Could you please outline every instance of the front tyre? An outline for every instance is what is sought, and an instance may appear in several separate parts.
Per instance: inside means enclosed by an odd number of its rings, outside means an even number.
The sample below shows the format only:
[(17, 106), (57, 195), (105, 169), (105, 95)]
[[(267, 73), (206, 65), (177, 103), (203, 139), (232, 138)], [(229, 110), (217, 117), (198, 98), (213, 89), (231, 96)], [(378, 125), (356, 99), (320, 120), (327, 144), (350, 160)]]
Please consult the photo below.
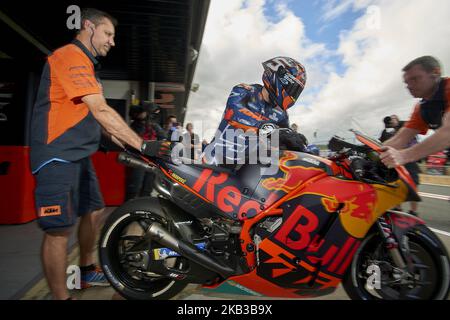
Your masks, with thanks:
[[(409, 247), (414, 268), (412, 274), (396, 268), (379, 234), (375, 232), (368, 235), (361, 244), (352, 261), (351, 265), (343, 279), (343, 287), (351, 299), (360, 300), (374, 300), (378, 299), (397, 300), (443, 300), (448, 298), (450, 282), (450, 263), (445, 247), (436, 235), (424, 225), (414, 226), (404, 237)], [(374, 287), (373, 276), (368, 270), (373, 270), (374, 265), (380, 272), (379, 283)]]
[(159, 274), (155, 271), (169, 268), (177, 272), (183, 272), (187, 266), (187, 260), (181, 257), (175, 257), (157, 261), (153, 260), (152, 250), (164, 247), (155, 241), (143, 240), (146, 228), (155, 221), (164, 226), (167, 230), (171, 231), (171, 223), (160, 214), (142, 215), (142, 205), (138, 202), (129, 202), (115, 210), (108, 219), (102, 229), (99, 246), (99, 259), (105, 275), (112, 286), (118, 293), (127, 299), (142, 300), (169, 299), (183, 290), (188, 283), (184, 281), (175, 279)]

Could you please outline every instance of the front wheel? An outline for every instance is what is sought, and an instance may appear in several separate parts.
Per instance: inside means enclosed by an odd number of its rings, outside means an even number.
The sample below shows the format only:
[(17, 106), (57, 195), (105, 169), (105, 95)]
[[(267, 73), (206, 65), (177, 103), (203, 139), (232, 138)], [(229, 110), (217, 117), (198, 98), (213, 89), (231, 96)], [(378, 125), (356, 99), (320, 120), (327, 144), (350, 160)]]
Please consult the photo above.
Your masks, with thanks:
[[(351, 299), (360, 300), (374, 300), (378, 299), (397, 300), (428, 300), (432, 299), (441, 300), (447, 299), (450, 283), (450, 265), (448, 255), (445, 247), (437, 236), (424, 225), (414, 226), (405, 236), (404, 242), (409, 248), (412, 262), (415, 270), (411, 273), (396, 267), (379, 234), (375, 232), (366, 237), (353, 258), (352, 263), (343, 280), (343, 287)], [(372, 272), (377, 269), (376, 275)]]

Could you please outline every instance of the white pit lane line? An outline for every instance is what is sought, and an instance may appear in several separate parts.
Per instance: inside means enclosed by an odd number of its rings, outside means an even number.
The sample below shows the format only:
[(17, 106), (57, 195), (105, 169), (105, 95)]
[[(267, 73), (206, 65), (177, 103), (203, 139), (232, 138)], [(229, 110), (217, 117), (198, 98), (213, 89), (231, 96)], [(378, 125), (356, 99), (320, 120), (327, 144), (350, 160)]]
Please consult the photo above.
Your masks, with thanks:
[(422, 197), (430, 198), (435, 199), (442, 200), (446, 200), (446, 201), (450, 200), (450, 196), (441, 195), (437, 194), (428, 193), (424, 192), (418, 192), (418, 194)]
[[(448, 201), (450, 200), (450, 196), (447, 196), (436, 194), (422, 192), (418, 192), (419, 195), (423, 197), (435, 199)], [(445, 231), (440, 230), (438, 229), (430, 228), (433, 232), (450, 237), (450, 233)]]
[(432, 228), (428, 228), (431, 230), (436, 233), (443, 235), (448, 236), (450, 237), (450, 233), (445, 231), (440, 230)]

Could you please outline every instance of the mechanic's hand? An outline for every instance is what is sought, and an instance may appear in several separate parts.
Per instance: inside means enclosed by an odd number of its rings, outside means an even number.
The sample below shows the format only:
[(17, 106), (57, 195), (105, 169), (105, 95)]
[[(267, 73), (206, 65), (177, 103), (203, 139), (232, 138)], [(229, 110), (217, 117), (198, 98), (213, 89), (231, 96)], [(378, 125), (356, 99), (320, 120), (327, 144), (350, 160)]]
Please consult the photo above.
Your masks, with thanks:
[(152, 140), (152, 141), (146, 140), (148, 141), (144, 141), (141, 147), (141, 152), (145, 155), (152, 157), (157, 157), (165, 159), (169, 159), (171, 155), (171, 142), (165, 140), (157, 141)]
[(386, 146), (381, 149), (381, 151), (380, 158), (384, 165), (389, 168), (394, 168), (398, 166), (404, 165), (406, 162), (406, 160), (402, 152), (391, 147), (387, 146)]

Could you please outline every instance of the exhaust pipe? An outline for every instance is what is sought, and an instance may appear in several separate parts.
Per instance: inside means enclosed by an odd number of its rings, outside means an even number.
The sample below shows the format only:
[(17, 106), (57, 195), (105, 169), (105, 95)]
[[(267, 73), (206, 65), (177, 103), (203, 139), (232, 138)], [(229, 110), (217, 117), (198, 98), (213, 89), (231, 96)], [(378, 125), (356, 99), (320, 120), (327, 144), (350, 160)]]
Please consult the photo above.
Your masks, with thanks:
[(200, 251), (194, 246), (181, 240), (177, 239), (173, 236), (167, 231), (158, 223), (152, 223), (150, 227), (146, 231), (153, 241), (154, 240), (175, 251), (179, 254), (188, 259), (208, 269), (221, 275), (222, 277), (227, 278), (235, 274), (234, 270), (228, 267), (223, 265), (212, 257)]

